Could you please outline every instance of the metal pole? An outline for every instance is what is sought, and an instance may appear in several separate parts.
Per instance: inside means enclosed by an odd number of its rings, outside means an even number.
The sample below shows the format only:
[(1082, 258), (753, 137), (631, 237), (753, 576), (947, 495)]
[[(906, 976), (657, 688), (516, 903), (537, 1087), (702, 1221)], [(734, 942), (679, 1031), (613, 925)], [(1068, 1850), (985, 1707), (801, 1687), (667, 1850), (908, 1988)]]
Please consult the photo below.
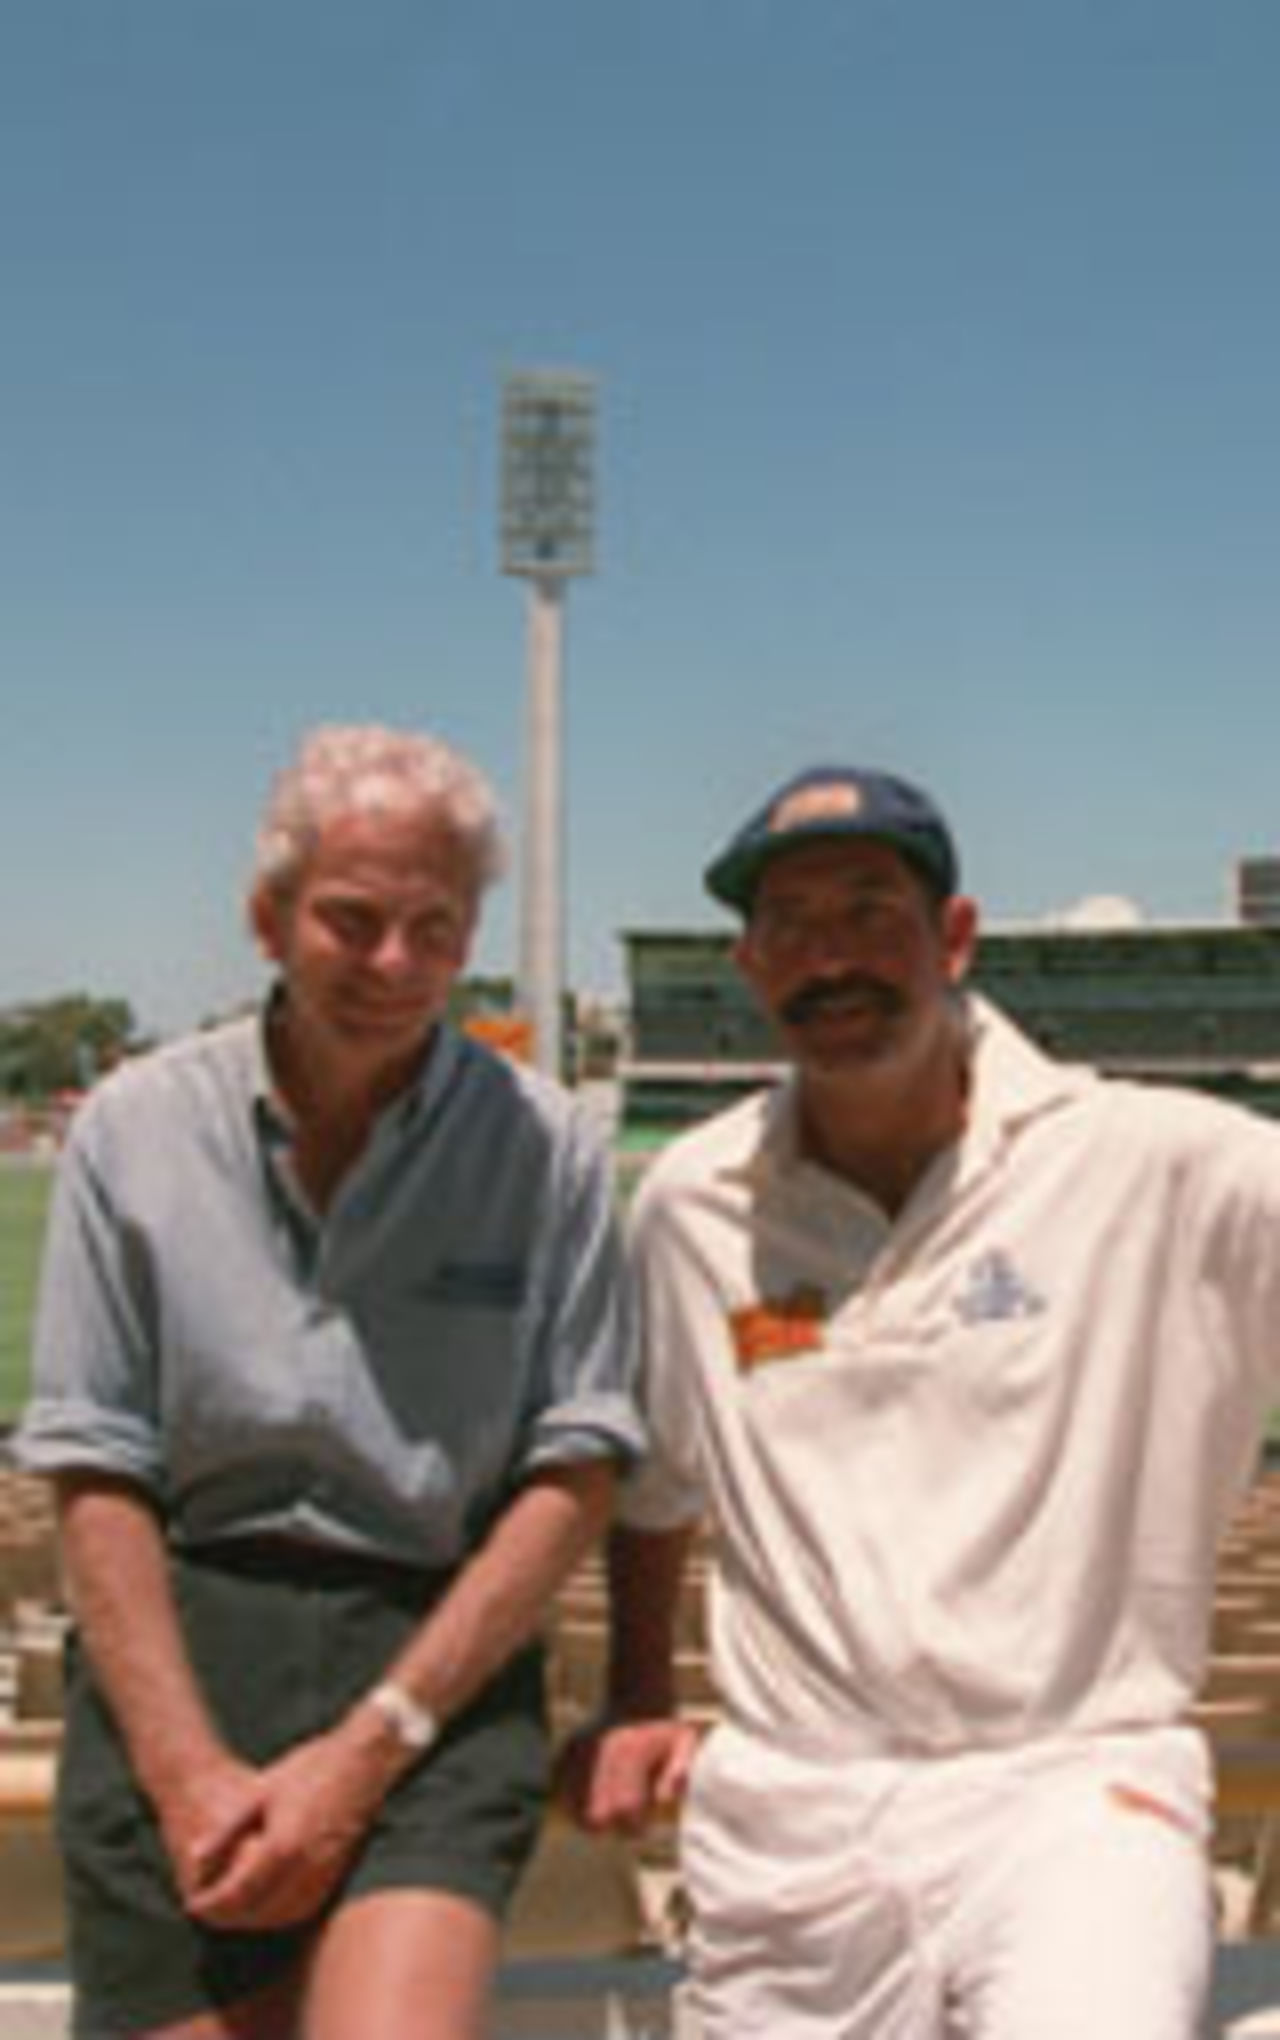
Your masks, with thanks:
[(563, 959), (561, 880), (561, 705), (563, 658), (564, 582), (560, 576), (541, 575), (530, 578), (528, 637), (528, 711), (525, 816), (525, 847), (521, 942), (521, 989), (523, 1004), (531, 1023), (534, 1066), (557, 1079), (562, 1075), (562, 1005)]

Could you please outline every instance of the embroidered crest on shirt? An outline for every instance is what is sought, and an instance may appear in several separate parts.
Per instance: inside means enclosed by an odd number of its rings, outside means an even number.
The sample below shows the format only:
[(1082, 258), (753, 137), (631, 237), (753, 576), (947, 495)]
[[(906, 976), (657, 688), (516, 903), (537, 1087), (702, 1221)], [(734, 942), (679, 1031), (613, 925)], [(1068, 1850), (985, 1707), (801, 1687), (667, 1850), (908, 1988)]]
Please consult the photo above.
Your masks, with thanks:
[(747, 1373), (759, 1365), (796, 1358), (821, 1349), (826, 1315), (826, 1300), (822, 1291), (813, 1285), (798, 1285), (784, 1297), (766, 1298), (730, 1313), (730, 1328), (739, 1369)]
[(1008, 1254), (998, 1248), (979, 1257), (969, 1268), (964, 1288), (952, 1300), (957, 1318), (968, 1325), (1024, 1319), (1040, 1314), (1045, 1308), (1045, 1299), (1024, 1280)]

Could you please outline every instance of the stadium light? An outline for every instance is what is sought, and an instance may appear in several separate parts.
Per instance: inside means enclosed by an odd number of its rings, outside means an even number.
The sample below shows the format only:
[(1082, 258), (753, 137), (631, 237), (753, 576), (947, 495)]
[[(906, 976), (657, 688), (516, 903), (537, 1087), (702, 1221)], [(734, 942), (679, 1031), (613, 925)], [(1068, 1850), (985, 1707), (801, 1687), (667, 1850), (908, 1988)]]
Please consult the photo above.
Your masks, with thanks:
[(563, 993), (561, 740), (565, 595), (568, 579), (594, 571), (596, 385), (593, 378), (573, 371), (521, 371), (505, 378), (502, 404), (501, 571), (528, 581), (528, 674), (519, 991), (531, 1027), (533, 1058), (538, 1067), (557, 1077), (562, 1074), (562, 1007)]

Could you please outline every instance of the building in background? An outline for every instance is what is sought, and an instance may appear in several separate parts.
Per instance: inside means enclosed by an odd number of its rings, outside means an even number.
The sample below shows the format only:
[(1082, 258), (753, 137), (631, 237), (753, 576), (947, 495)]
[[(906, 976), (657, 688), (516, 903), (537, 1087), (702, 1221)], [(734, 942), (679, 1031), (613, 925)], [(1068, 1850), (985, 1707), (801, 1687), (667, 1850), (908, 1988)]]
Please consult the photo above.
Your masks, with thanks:
[(1280, 856), (1267, 854), (1239, 859), (1235, 869), (1235, 903), (1239, 919), (1248, 925), (1275, 928), (1280, 927)]
[[(1051, 927), (992, 929), (980, 938), (973, 982), (1054, 1056), (1138, 1079), (1187, 1084), (1238, 1100), (1280, 1117), (1280, 860), (1254, 859), (1249, 867), (1271, 866), (1267, 880), (1252, 879), (1248, 917), (1242, 876), (1240, 922), (1197, 926)], [(624, 934), (629, 995), (629, 1038), (620, 1066), (625, 1124), (656, 1129), (688, 1124), (780, 1072), (771, 1035), (732, 963), (730, 932), (638, 930)], [(1269, 916), (1256, 907), (1269, 899)]]

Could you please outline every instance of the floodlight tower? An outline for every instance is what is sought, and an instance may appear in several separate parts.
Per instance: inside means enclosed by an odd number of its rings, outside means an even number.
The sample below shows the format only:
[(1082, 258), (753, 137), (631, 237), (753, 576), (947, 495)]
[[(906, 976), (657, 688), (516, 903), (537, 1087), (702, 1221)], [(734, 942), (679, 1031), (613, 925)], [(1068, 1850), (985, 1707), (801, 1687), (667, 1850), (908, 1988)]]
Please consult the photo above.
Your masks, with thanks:
[(596, 382), (580, 372), (528, 371), (508, 375), (503, 390), (501, 520), (502, 572), (527, 579), (529, 591), (527, 668), (528, 678), (523, 869), (519, 991), (532, 1031), (533, 1059), (541, 1070), (561, 1075), (563, 963), (561, 859), (562, 828), (561, 745), (565, 592), (569, 578), (593, 571)]

